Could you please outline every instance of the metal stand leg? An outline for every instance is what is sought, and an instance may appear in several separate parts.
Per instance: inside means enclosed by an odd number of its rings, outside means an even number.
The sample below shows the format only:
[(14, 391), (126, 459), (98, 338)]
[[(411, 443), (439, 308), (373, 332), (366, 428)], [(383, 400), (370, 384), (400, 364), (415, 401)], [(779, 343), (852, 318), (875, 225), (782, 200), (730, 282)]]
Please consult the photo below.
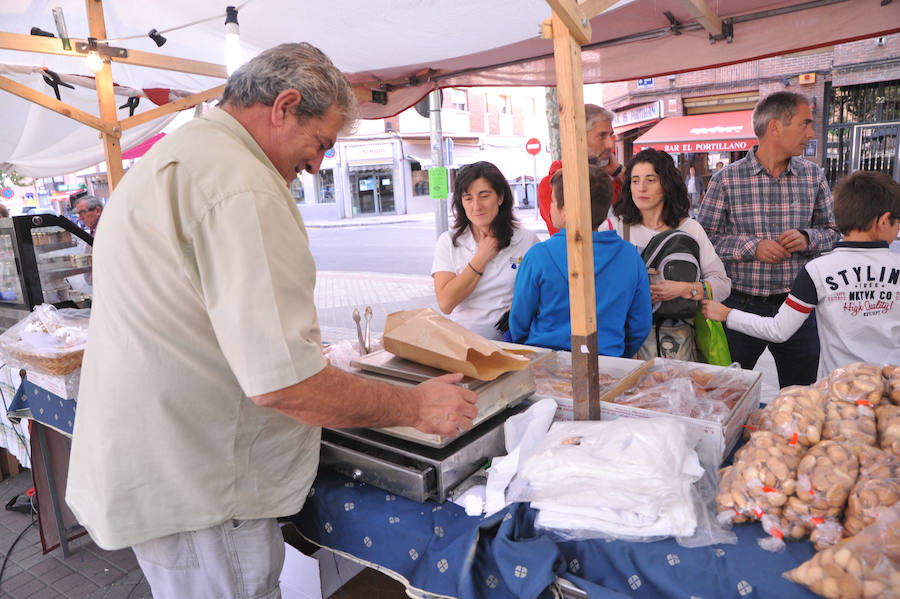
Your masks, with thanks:
[(67, 533), (64, 524), (55, 483), (55, 479), (52, 468), (44, 425), (34, 420), (35, 425), (34, 428), (37, 432), (38, 443), (43, 462), (46, 481), (48, 485), (48, 490), (55, 521), (55, 524), (59, 537), (60, 548), (64, 559), (70, 555), (67, 539)]

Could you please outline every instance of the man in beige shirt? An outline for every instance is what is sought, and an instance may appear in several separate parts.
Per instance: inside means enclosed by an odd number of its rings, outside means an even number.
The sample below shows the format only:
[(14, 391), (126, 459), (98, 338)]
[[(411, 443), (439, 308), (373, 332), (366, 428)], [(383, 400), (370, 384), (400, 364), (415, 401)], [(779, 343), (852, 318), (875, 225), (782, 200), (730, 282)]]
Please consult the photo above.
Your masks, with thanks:
[(308, 44), (286, 44), (262, 53), (230, 76), (220, 106), (180, 128), (155, 145), (123, 178), (104, 210), (104, 233), (94, 245), (94, 304), (81, 377), (66, 500), (98, 545), (110, 549), (132, 546), (156, 597), (279, 597), (278, 578), (283, 561), (283, 544), (275, 518), (300, 511), (316, 472), (321, 426), (345, 427), (413, 426), (428, 433), (455, 434), (470, 427), (477, 412), (474, 394), (453, 385), (462, 375), (447, 375), (408, 389), (367, 381), (328, 366), (323, 356), (313, 297), (316, 276), (306, 230), (287, 185), (304, 169), (314, 174), (341, 131), (352, 128), (357, 118), (356, 100), (346, 80), (325, 55)]

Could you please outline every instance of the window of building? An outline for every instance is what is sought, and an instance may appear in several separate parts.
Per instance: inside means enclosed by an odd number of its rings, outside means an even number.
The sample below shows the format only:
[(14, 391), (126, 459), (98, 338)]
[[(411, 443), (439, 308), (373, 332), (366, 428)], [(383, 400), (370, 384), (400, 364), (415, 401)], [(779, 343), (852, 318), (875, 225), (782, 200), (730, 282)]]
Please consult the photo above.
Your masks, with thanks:
[(499, 110), (500, 114), (512, 115), (512, 103), (511, 96), (507, 95), (499, 95)]
[(306, 203), (303, 184), (302, 178), (299, 174), (291, 183), (290, 188), (290, 194), (294, 197), (296, 203)]
[(426, 170), (411, 171), (411, 182), (413, 189), (413, 195), (418, 196), (429, 195), (429, 186), (428, 171)]
[(451, 90), (452, 105), (455, 110), (466, 112), (468, 111), (468, 93), (466, 90), (456, 89)]
[(327, 203), (336, 203), (334, 172), (333, 169), (322, 169), (316, 175), (318, 191), (318, 203), (324, 204)]
[(900, 125), (896, 125), (900, 117), (900, 80), (894, 80), (856, 85), (835, 87), (826, 82), (824, 115), (826, 120), (825, 147), (823, 165), (829, 184), (833, 187), (840, 178), (855, 169), (874, 170), (896, 177), (900, 176), (900, 166), (895, 162), (896, 147), (900, 140)]

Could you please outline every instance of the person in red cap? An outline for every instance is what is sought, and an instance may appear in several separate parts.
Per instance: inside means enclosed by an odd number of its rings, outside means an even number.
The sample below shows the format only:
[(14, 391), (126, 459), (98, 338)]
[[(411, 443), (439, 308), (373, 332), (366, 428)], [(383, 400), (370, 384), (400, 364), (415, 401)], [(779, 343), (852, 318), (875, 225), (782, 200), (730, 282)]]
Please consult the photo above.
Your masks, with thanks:
[[(618, 161), (613, 151), (615, 142), (612, 124), (614, 113), (600, 106), (593, 104), (585, 104), (586, 136), (589, 160), (598, 166), (612, 178), (613, 195), (612, 200), (614, 205), (617, 201), (624, 181), (624, 165)], [(540, 181), (537, 192), (540, 215), (546, 224), (550, 235), (554, 235), (559, 230), (553, 225), (550, 213), (552, 191), (550, 184), (550, 177), (563, 166), (561, 161), (554, 161), (550, 167), (548, 175)]]

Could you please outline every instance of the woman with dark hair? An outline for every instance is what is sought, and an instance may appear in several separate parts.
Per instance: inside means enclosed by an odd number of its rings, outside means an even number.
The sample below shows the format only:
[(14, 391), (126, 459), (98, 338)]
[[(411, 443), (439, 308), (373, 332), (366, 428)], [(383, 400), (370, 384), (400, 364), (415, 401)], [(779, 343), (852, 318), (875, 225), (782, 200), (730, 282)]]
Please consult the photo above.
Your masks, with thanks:
[(725, 272), (724, 266), (700, 224), (689, 216), (691, 204), (685, 184), (669, 153), (647, 148), (635, 155), (628, 164), (625, 174), (626, 183), (614, 208), (617, 233), (642, 251), (656, 234), (671, 229), (679, 229), (693, 237), (700, 247), (701, 282), (662, 281), (651, 285), (651, 298), (654, 303), (679, 297), (689, 299), (702, 299), (703, 294), (702, 283), (706, 283), (713, 299), (726, 298), (730, 293), (731, 283)]
[[(635, 155), (628, 164), (625, 173), (625, 184), (614, 208), (616, 230), (622, 238), (633, 243), (640, 253), (658, 233), (677, 228), (696, 240), (699, 247), (700, 280), (694, 282), (662, 280), (650, 281), (651, 300), (655, 307), (658, 303), (680, 298), (699, 301), (705, 298), (720, 300), (730, 296), (731, 284), (722, 262), (701, 225), (689, 216), (691, 204), (685, 184), (670, 154), (648, 148)], [(639, 355), (646, 359), (662, 354), (657, 339), (663, 330), (657, 321)], [(665, 320), (664, 325), (682, 326)]]
[(503, 333), (495, 326), (511, 305), (516, 273), (520, 262), (526, 251), (539, 240), (533, 232), (520, 228), (513, 214), (513, 196), (505, 177), (496, 166), (488, 162), (478, 162), (462, 167), (456, 172), (452, 208), (455, 221), (452, 231), (444, 232), (437, 241), (432, 269), (436, 296), (441, 311), (463, 326), (489, 339), (503, 339)]

